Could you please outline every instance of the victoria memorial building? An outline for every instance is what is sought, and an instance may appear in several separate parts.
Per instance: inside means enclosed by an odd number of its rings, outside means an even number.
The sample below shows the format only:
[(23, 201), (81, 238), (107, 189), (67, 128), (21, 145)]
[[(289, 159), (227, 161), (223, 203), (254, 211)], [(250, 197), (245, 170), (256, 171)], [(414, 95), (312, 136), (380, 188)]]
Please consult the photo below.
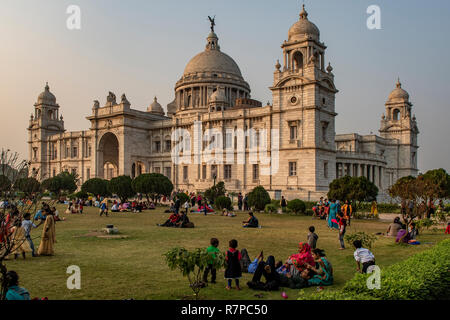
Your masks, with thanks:
[[(335, 99), (338, 91), (335, 85), (333, 69), (326, 59), (326, 45), (321, 41), (319, 28), (309, 18), (304, 6), (299, 18), (289, 30), (287, 39), (281, 44), (282, 56), (273, 69), (272, 102), (265, 105), (251, 97), (251, 87), (245, 80), (236, 62), (222, 50), (213, 23), (204, 50), (191, 59), (175, 86), (174, 99), (164, 110), (155, 98), (145, 111), (134, 110), (124, 94), (118, 99), (111, 91), (104, 102), (95, 101), (87, 118), (91, 126), (87, 131), (66, 132), (56, 97), (47, 84), (34, 105), (34, 111), (29, 121), (29, 157), (31, 168), (42, 180), (66, 171), (78, 174), (80, 183), (95, 177), (109, 179), (121, 175), (137, 176), (143, 173), (161, 173), (170, 178), (177, 190), (204, 191), (216, 181), (224, 181), (229, 192), (247, 192), (260, 184), (276, 199), (282, 194), (288, 199), (298, 198), (314, 200), (325, 194), (331, 181), (345, 175), (366, 177), (377, 185), (382, 196), (398, 178), (417, 174), (418, 127), (407, 92), (398, 80), (387, 99), (378, 135), (335, 134)], [(184, 141), (178, 150), (182, 156), (191, 147), (188, 157), (193, 161), (174, 161), (173, 149), (181, 143), (173, 139), (177, 131), (190, 133), (190, 141)], [(232, 157), (226, 161), (208, 160), (202, 156), (214, 143)], [(265, 160), (252, 156), (254, 149), (263, 140), (267, 149)], [(208, 130), (216, 133), (206, 137), (201, 134)], [(252, 136), (244, 133), (251, 131), (257, 134)], [(232, 134), (240, 130), (244, 135)], [(217, 145), (217, 137), (223, 140)]]

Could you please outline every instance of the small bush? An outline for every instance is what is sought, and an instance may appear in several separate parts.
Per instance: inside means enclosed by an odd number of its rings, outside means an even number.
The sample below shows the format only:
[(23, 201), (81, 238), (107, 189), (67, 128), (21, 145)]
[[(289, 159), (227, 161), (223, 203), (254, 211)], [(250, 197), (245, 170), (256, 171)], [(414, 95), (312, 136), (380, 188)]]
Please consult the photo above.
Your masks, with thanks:
[(270, 204), (276, 207), (277, 208), (281, 208), (281, 205), (280, 200), (272, 199)]
[(305, 214), (305, 215), (309, 216), (313, 216), (314, 215), (314, 211), (311, 209), (306, 209)]
[(373, 245), (377, 238), (375, 235), (368, 234), (364, 232), (356, 232), (356, 233), (345, 235), (345, 240), (352, 246), (354, 241), (356, 240), (360, 240), (362, 244), (363, 247), (368, 248), (372, 248)]
[(309, 201), (305, 201), (306, 210), (310, 209), (311, 211), (313, 207), (317, 205), (317, 202)]
[(287, 208), (293, 212), (295, 214), (304, 214), (306, 209), (306, 205), (305, 204), (302, 200), (296, 199), (289, 201), (287, 205)]
[(177, 196), (180, 199), (181, 205), (184, 205), (185, 203), (190, 201), (189, 196), (184, 193), (178, 193)]
[(277, 208), (274, 204), (270, 203), (265, 206), (265, 213), (273, 214), (278, 213), (278, 206)]
[(218, 210), (228, 209), (229, 210), (233, 210), (232, 203), (230, 198), (225, 196), (221, 196), (217, 198), (216, 197), (215, 206)]
[(248, 198), (248, 202), (249, 206), (256, 209), (257, 210), (262, 211), (264, 210), (266, 205), (271, 203), (271, 200), (269, 195), (265, 188), (261, 186), (257, 186), (259, 187), (256, 187), (249, 193)]

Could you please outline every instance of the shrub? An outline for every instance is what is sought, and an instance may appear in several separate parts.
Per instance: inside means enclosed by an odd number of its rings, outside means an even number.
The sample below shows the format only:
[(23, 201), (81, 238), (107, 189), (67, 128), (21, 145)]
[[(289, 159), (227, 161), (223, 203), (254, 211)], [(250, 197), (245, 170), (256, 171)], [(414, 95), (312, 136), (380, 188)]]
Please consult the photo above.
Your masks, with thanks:
[(273, 214), (278, 213), (278, 207), (272, 203), (265, 205), (265, 207), (264, 212), (266, 213)]
[(205, 191), (204, 195), (210, 202), (214, 203), (217, 198), (221, 196), (225, 196), (226, 192), (225, 184), (222, 180), (221, 182), (219, 182), (215, 185)]
[(107, 196), (109, 195), (108, 188), (108, 181), (103, 179), (97, 178), (93, 178), (84, 182), (81, 188), (82, 191), (93, 194), (95, 196)]
[(362, 246), (368, 248), (372, 248), (373, 245), (377, 238), (375, 235), (368, 234), (362, 231), (361, 232), (357, 232), (352, 234), (345, 235), (345, 240), (352, 246), (354, 241), (356, 240), (360, 240), (362, 244)]
[(378, 290), (369, 290), (365, 284), (369, 275), (365, 274), (357, 274), (354, 278), (347, 282), (343, 290), (346, 292), (360, 294), (367, 294), (385, 300), (418, 300), (445, 299), (450, 297), (450, 292), (448, 289), (450, 285), (450, 275), (448, 271), (450, 267), (450, 240), (445, 240), (430, 249), (422, 252), (410, 257), (404, 261), (400, 262), (388, 267), (381, 271), (381, 288)]
[(305, 202), (306, 210), (311, 209), (311, 211), (313, 207), (317, 205), (317, 202), (309, 201), (303, 201)]
[(75, 198), (82, 199), (84, 200), (88, 198), (88, 194), (87, 193), (83, 191), (80, 191), (74, 194)]
[(306, 209), (305, 214), (305, 215), (309, 216), (313, 216), (314, 215), (314, 211), (311, 209)]
[(191, 201), (190, 200), (189, 196), (184, 193), (178, 193), (177, 196), (180, 200), (180, 204), (183, 205), (187, 202)]
[(117, 195), (120, 199), (122, 203), (126, 202), (128, 198), (132, 197), (136, 194), (135, 193), (132, 188), (132, 181), (131, 177), (127, 176), (121, 176), (111, 179), (108, 183), (108, 191), (112, 194), (113, 194)]
[(380, 276), (381, 280), (380, 289), (374, 289), (372, 290), (367, 287), (367, 281), (370, 276), (369, 274), (357, 274), (345, 284), (344, 288), (340, 290), (325, 290), (315, 294), (307, 295), (301, 290), (299, 300), (405, 300), (444, 300), (450, 298), (450, 275), (448, 271), (450, 267), (450, 239), (443, 241), (430, 249), (414, 255), (403, 261), (395, 264), (383, 269)]
[[(188, 278), (190, 286), (194, 293), (197, 300), (200, 291), (204, 286), (203, 281), (202, 283), (203, 272), (207, 266), (211, 262), (211, 254), (205, 249), (197, 249), (191, 252), (183, 248), (173, 248), (164, 255), (168, 266), (170, 270), (174, 270), (178, 269), (182, 274), (184, 276)], [(215, 257), (212, 261), (213, 266), (215, 269), (219, 269), (223, 267), (225, 263), (225, 255), (221, 252), (215, 254)]]
[(277, 208), (281, 208), (281, 205), (280, 200), (272, 199), (270, 203), (272, 205), (276, 207)]
[(269, 195), (265, 188), (261, 186), (257, 186), (259, 187), (256, 187), (249, 193), (248, 198), (248, 203), (250, 207), (254, 207), (257, 210), (262, 211), (266, 208), (264, 207), (271, 202), (270, 196)]
[(305, 204), (302, 200), (296, 199), (289, 201), (287, 205), (287, 208), (295, 214), (304, 214), (306, 209), (306, 205)]
[(221, 196), (217, 198), (216, 197), (215, 206), (218, 210), (228, 209), (229, 210), (233, 210), (232, 203), (230, 198), (225, 196)]

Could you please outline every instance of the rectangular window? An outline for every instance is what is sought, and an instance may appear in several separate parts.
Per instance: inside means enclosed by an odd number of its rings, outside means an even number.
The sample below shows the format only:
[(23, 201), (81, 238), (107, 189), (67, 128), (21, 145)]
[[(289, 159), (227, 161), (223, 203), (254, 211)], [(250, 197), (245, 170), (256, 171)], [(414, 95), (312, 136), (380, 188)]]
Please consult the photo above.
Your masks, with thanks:
[(289, 162), (289, 176), (296, 176), (297, 174), (297, 162)]
[(69, 158), (70, 156), (70, 148), (68, 145), (66, 148), (65, 158)]
[(233, 139), (232, 138), (232, 134), (230, 133), (226, 133), (225, 146), (226, 149), (228, 149), (232, 148), (232, 143)]
[(56, 169), (53, 169), (53, 177), (57, 176), (56, 175)]
[(232, 177), (232, 166), (230, 165), (225, 165), (224, 168), (224, 179), (231, 179)]
[(290, 126), (290, 140), (296, 140), (297, 138), (297, 126)]
[(86, 180), (89, 180), (90, 178), (90, 168), (87, 168), (86, 171)]
[(324, 178), (328, 178), (328, 162), (324, 162)]
[(170, 140), (166, 140), (165, 143), (165, 151), (167, 152), (171, 152), (171, 142)]
[(154, 149), (156, 150), (153, 150), (157, 153), (159, 153), (161, 150), (161, 145), (160, 141), (155, 141), (154, 144)]
[(87, 157), (91, 157), (92, 148), (90, 144), (88, 146)]
[(259, 165), (257, 164), (253, 164), (253, 180), (258, 180), (259, 178)]
[(170, 179), (169, 180), (171, 179), (171, 167), (167, 167), (163, 170), (165, 170), (165, 176)]
[(186, 181), (188, 180), (188, 166), (184, 166), (183, 169), (183, 180)]
[(207, 165), (203, 165), (202, 168), (202, 179), (207, 179)]
[(73, 152), (72, 156), (73, 158), (77, 158), (78, 156), (78, 148), (77, 147), (73, 147)]

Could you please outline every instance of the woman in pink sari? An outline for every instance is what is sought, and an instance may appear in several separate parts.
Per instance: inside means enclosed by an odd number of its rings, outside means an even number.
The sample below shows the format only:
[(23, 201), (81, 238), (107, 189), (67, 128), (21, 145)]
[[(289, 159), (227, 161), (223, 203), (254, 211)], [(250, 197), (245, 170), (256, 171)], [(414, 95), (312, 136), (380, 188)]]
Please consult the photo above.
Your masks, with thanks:
[(299, 253), (293, 255), (289, 258), (298, 271), (302, 272), (306, 268), (305, 264), (314, 265), (315, 263), (314, 259), (312, 256), (311, 252), (311, 248), (308, 243), (301, 243), (303, 242), (299, 243)]

